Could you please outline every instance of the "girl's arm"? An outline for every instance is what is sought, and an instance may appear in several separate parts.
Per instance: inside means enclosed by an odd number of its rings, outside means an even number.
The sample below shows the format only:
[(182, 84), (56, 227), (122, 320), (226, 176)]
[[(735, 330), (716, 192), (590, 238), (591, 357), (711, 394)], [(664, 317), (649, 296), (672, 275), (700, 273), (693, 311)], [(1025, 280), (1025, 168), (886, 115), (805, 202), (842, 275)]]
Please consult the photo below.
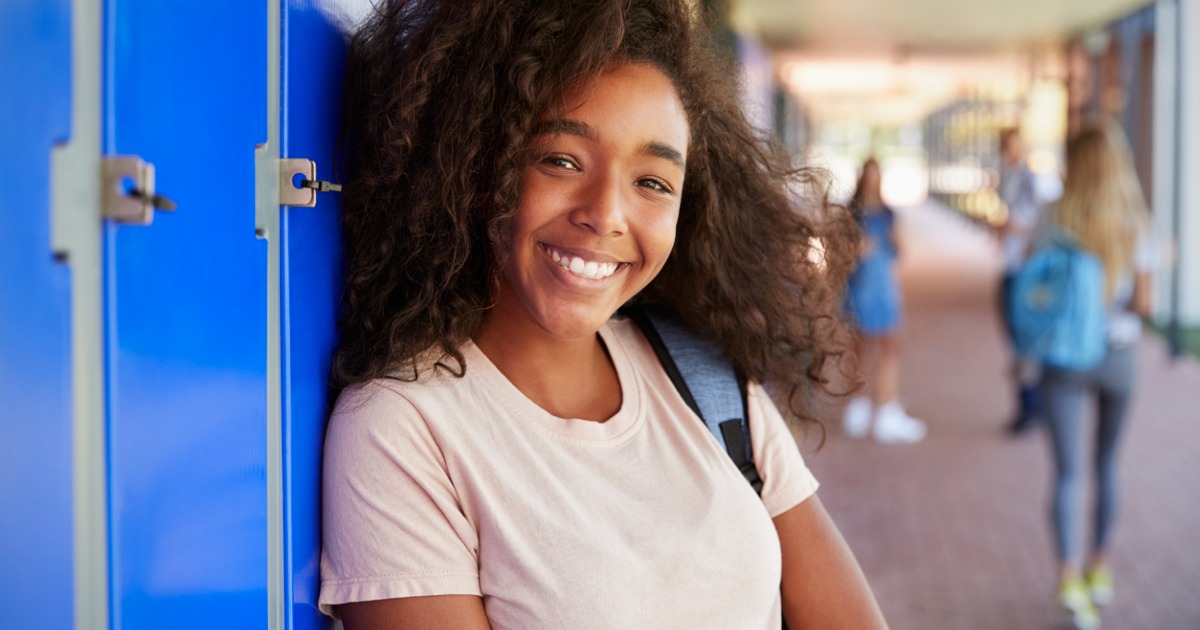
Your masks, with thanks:
[(893, 255), (898, 259), (901, 255), (901, 245), (898, 234), (897, 225), (897, 218), (894, 210), (889, 207), (885, 206), (885, 211), (887, 215), (887, 231)]
[(362, 602), (340, 605), (337, 609), (346, 630), (490, 630), (481, 597), (471, 595), (444, 595), (437, 596), (402, 598)]
[(1144, 318), (1151, 316), (1152, 308), (1151, 273), (1143, 271), (1139, 271), (1134, 274), (1134, 285), (1131, 306), (1132, 310), (1138, 315)]
[(489, 625), (479, 593), (477, 540), (440, 457), (443, 446), (436, 441), (429, 425), (412, 401), (413, 391), (394, 384), (372, 382), (343, 390), (328, 426), (324, 450), (321, 585), (320, 607), (343, 618), (346, 629), (448, 629), (487, 630)]
[(841, 629), (866, 630), (887, 628), (886, 622), (859, 566), (848, 546), (815, 494), (774, 519), (781, 545), (783, 562), (782, 585), (783, 613), (789, 630), (816, 629)]
[(1153, 237), (1144, 231), (1138, 238), (1133, 258), (1133, 290), (1129, 307), (1134, 313), (1144, 318), (1151, 317), (1153, 306), (1153, 298), (1152, 283), (1153, 273), (1159, 261), (1158, 246)]

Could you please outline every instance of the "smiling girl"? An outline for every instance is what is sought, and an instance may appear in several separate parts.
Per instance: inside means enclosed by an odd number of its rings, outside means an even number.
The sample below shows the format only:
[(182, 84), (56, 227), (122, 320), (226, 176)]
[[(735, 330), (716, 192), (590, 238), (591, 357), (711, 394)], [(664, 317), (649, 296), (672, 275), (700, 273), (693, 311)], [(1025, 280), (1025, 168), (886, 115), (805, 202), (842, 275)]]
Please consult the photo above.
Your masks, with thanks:
[[(346, 84), (346, 136), (351, 177), (345, 202), (346, 281), (342, 337), (334, 373), (343, 389), (329, 426), (325, 451), (321, 608), (356, 628), (780, 628), (877, 628), (885, 624), (855, 560), (815, 494), (817, 488), (781, 415), (758, 383), (771, 382), (798, 418), (811, 419), (805, 401), (829, 360), (841, 355), (840, 288), (854, 255), (853, 230), (818, 204), (800, 209), (793, 202), (810, 178), (760, 143), (739, 110), (728, 64), (719, 62), (685, 0), (490, 1), (390, 2), (383, 5), (352, 42)], [(629, 301), (653, 304), (718, 344), (749, 383), (745, 404), (763, 491), (759, 497), (671, 383), (637, 326), (613, 314)], [(818, 237), (825, 243), (823, 259), (808, 251)]]

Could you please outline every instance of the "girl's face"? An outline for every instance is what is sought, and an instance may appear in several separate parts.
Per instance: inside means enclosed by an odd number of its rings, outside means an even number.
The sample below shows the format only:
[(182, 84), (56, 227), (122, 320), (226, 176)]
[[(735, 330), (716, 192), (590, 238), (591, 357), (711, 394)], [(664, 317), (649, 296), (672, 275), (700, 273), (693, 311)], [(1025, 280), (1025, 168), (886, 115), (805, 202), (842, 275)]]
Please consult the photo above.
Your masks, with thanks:
[(593, 81), (587, 81), (566, 93), (561, 106), (545, 114), (532, 132), (530, 162), (520, 170), (519, 206), (513, 222), (511, 246), (495, 305), (488, 318), (503, 318), (519, 326), (533, 324), (558, 337), (575, 338), (594, 334), (619, 307), (646, 286), (662, 268), (673, 246), (683, 187), (689, 130), (683, 106), (669, 78), (651, 65), (631, 64), (612, 67)]
[(881, 174), (878, 165), (874, 162), (868, 162), (863, 166), (862, 181), (862, 187), (864, 191), (873, 194), (878, 195), (881, 184)]

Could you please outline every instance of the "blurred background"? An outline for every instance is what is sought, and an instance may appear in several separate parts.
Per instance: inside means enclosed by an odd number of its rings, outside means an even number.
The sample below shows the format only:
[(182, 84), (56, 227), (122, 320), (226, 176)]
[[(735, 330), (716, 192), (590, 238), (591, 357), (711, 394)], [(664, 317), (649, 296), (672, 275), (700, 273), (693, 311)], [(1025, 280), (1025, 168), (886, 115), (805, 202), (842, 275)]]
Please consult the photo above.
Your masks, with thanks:
[[(368, 0), (209, 0), (5, 0), (0, 10), (0, 327), (0, 628), (326, 628), (316, 608), (319, 541), (319, 474), (339, 280), (338, 193), (314, 190), (338, 179), (334, 150), (345, 37), (371, 8)], [(1040, 198), (1050, 205), (1061, 192), (1066, 142), (1087, 120), (1110, 119), (1124, 130), (1159, 245), (1154, 266), (1154, 312), (1137, 347), (1140, 374), (1121, 455), (1123, 503), (1112, 554), (1118, 594), (1102, 615), (1105, 628), (1200, 629), (1200, 556), (1194, 540), (1200, 528), (1200, 411), (1200, 5), (1194, 0), (698, 0), (721, 44), (739, 61), (747, 117), (801, 162), (831, 172), (834, 199), (848, 200), (865, 159), (880, 161), (883, 200), (895, 210), (904, 315), (901, 399), (929, 428), (923, 442), (901, 445), (850, 439), (840, 431), (841, 401), (824, 401), (824, 429), (799, 434), (806, 457), (822, 483), (822, 498), (852, 545), (893, 628), (1061, 628), (1069, 622), (1058, 606), (1049, 513), (1052, 467), (1045, 431), (1008, 434), (1013, 407), (1009, 349), (996, 310), (1002, 263), (996, 231), (1010, 216), (998, 190), (1003, 166), (998, 140), (1001, 129), (1018, 128)]]

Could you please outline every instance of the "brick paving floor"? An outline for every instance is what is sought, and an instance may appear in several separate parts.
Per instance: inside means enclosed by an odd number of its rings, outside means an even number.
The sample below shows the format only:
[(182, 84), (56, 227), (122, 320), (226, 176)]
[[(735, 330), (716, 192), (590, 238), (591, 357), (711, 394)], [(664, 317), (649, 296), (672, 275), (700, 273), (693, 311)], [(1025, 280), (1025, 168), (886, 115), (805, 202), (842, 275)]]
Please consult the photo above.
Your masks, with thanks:
[[(900, 211), (905, 260), (901, 272), (907, 304), (903, 343), (903, 398), (911, 414), (926, 419), (931, 433), (920, 445), (890, 446), (844, 438), (833, 420), (824, 448), (814, 452), (812, 439), (806, 440), (806, 458), (822, 483), (822, 498), (856, 553), (893, 629), (1052, 629), (1069, 627), (1054, 600), (1055, 568), (1049, 521), (1050, 461), (1048, 440), (1041, 430), (1012, 439), (1003, 430), (1013, 409), (1006, 382), (1007, 355), (993, 307), (1000, 263), (984, 232), (942, 207), (930, 204)], [(1140, 379), (1121, 453), (1123, 498), (1112, 553), (1117, 583), (1116, 601), (1103, 611), (1104, 630), (1200, 630), (1200, 365), (1192, 358), (1171, 362), (1160, 339), (1147, 335), (1139, 345)]]

